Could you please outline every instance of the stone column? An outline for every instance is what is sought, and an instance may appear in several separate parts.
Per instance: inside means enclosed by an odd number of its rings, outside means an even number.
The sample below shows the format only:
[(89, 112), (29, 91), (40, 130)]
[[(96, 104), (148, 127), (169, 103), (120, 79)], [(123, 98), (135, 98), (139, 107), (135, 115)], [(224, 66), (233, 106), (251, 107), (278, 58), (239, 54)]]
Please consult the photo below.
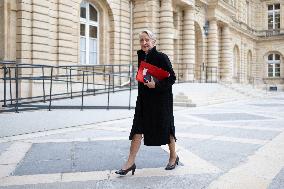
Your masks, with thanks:
[(252, 55), (251, 70), (251, 76), (253, 77), (253, 81), (255, 84), (255, 80), (256, 81), (258, 77), (257, 70), (257, 65), (258, 67), (257, 62), (257, 58), (256, 54), (257, 50), (255, 46), (252, 48)]
[(185, 10), (184, 11), (183, 30), (183, 35), (182, 42), (183, 44), (182, 63), (184, 63), (186, 68), (187, 68), (186, 71), (185, 76), (183, 79), (190, 81), (191, 81), (194, 79), (194, 75), (195, 55), (195, 38), (194, 15), (194, 11), (193, 7), (189, 7)]
[(208, 52), (207, 77), (207, 81), (211, 81), (213, 82), (217, 81), (218, 69), (218, 30), (217, 21), (215, 20), (211, 20), (209, 24), (208, 39)]
[[(127, 64), (129, 64), (131, 60), (131, 56), (132, 46), (130, 45), (132, 41), (130, 36), (132, 35), (131, 26), (131, 20), (130, 22), (131, 17), (131, 13), (132, 5), (129, 0), (120, 0), (120, 57), (120, 65)], [(114, 78), (114, 83), (118, 85), (122, 85), (124, 83), (129, 81), (129, 78), (125, 77)], [(119, 67), (114, 67), (114, 71), (117, 72), (128, 72), (128, 66), (123, 66)]]
[(243, 55), (243, 66), (242, 75), (242, 79), (243, 83), (246, 83), (244, 84), (248, 83), (248, 76), (247, 78), (248, 72), (248, 48), (246, 43), (244, 44)]
[[(49, 37), (49, 30), (50, 26), (48, 22), (49, 20), (49, 2), (47, 1), (42, 1), (32, 0), (31, 5), (32, 11), (31, 9), (32, 14), (31, 21), (31, 28), (32, 32), (31, 47), (32, 64), (45, 64), (49, 65), (50, 63), (49, 59), (50, 55), (49, 51), (50, 49), (48, 35)], [(36, 68), (34, 74), (38, 72), (39, 72), (39, 68), (37, 71)]]
[(58, 7), (57, 11), (58, 17), (57, 24), (58, 22), (58, 37), (57, 35), (58, 43), (58, 64), (60, 65), (64, 65), (77, 64), (78, 62), (78, 35), (79, 27), (78, 29), (79, 16), (79, 12), (75, 9), (72, 7), (80, 7), (78, 6), (80, 5), (73, 1), (69, 1), (68, 5), (66, 5), (64, 0), (58, 0)]
[(233, 63), (233, 55), (232, 53), (233, 51), (231, 38), (231, 34), (229, 26), (227, 26), (227, 25), (223, 27), (222, 37), (222, 41), (221, 58), (220, 79), (225, 82), (232, 81), (232, 77), (233, 77), (232, 73)]
[(244, 79), (245, 69), (244, 70), (245, 66), (244, 68), (245, 58), (244, 54), (245, 52), (245, 45), (242, 40), (240, 48), (240, 60), (239, 75), (239, 81), (240, 83), (244, 83)]
[(0, 30), (0, 49), (1, 47), (0, 54), (0, 58), (6, 60), (10, 60), (15, 61), (16, 59), (16, 37), (17, 37), (16, 33), (17, 29), (16, 30), (17, 24), (17, 4), (16, 0), (12, 0), (6, 1), (8, 0), (2, 0), (0, 4), (0, 25), (1, 23)]
[(173, 17), (173, 13), (172, 0), (163, 0), (161, 1), (160, 16), (160, 25), (159, 29), (160, 33), (159, 38), (160, 36), (159, 45), (159, 50), (168, 55), (171, 61), (173, 61), (174, 49), (174, 32)]
[(121, 31), (120, 36), (120, 64), (128, 64), (130, 63), (130, 59), (131, 49), (130, 50), (131, 46), (129, 44), (132, 42), (130, 37), (131, 33), (130, 28), (130, 4), (129, 0), (121, 0), (121, 4), (120, 19), (120, 27)]
[[(157, 11), (160, 7), (159, 2), (158, 0), (134, 0), (133, 3), (133, 15), (132, 19), (133, 25), (132, 33), (133, 39), (132, 38), (133, 43), (132, 54), (133, 54), (132, 61), (133, 59), (133, 64), (136, 65), (137, 63), (137, 53), (136, 51), (140, 49), (139, 34), (142, 30), (148, 29), (155, 33), (158, 38), (159, 34), (158, 35), (159, 28), (159, 12)], [(158, 50), (160, 50), (159, 45), (159, 39), (157, 45), (158, 46)]]
[(132, 3), (133, 10), (132, 11), (132, 17), (133, 29), (132, 27), (133, 49), (132, 47), (133, 52), (132, 53), (134, 57), (133, 58), (133, 62), (136, 63), (137, 63), (137, 55), (136, 51), (140, 49), (139, 35), (138, 35), (142, 30), (147, 28), (148, 19), (147, 16), (145, 4), (145, 0), (133, 0)]

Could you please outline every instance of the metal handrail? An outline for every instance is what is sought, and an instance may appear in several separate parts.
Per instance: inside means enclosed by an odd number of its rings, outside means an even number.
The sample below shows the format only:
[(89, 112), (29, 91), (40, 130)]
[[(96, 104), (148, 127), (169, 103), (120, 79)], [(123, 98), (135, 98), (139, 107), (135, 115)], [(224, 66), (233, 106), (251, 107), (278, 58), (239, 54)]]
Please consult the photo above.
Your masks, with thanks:
[[(132, 75), (121, 75), (124, 73), (131, 73), (130, 69), (126, 72), (114, 72), (114, 67), (119, 66), (117, 65), (107, 65), (85, 66), (81, 65), (77, 66), (72, 65), (70, 66), (57, 66), (34, 64), (17, 63), (12, 61), (2, 61), (0, 64), (3, 74), (4, 90), (4, 99), (0, 101), (3, 102), (3, 108), (8, 106), (7, 102), (8, 100), (12, 103), (9, 104), (10, 107), (15, 107), (15, 112), (18, 112), (19, 108), (22, 104), (28, 104), (36, 102), (44, 102), (49, 101), (48, 109), (51, 110), (51, 105), (53, 100), (65, 98), (69, 95), (72, 99), (75, 96), (81, 96), (82, 99), (81, 108), (83, 110), (84, 96), (90, 95), (84, 93), (88, 91), (90, 83), (91, 84), (99, 89), (94, 88), (94, 93), (91, 94), (93, 95), (97, 94), (95, 92), (101, 90), (101, 93), (107, 93), (109, 94), (110, 90), (104, 91), (98, 86), (109, 85), (104, 88), (112, 88), (113, 92), (120, 90), (125, 90), (125, 88), (120, 87), (116, 86), (114, 80), (116, 77), (123, 78), (130, 78)], [(25, 80), (30, 81), (42, 81), (42, 86), (43, 94), (25, 97), (19, 97), (19, 88), (20, 82)], [(55, 93), (53, 89), (54, 82), (60, 82), (66, 84), (67, 91), (59, 93)], [(111, 77), (113, 81), (112, 83), (99, 83), (95, 80), (95, 76), (103, 77), (102, 78), (103, 81), (108, 75), (109, 81)], [(29, 75), (22, 73), (26, 69), (34, 70), (39, 68), (42, 72), (33, 75)], [(45, 85), (48, 80), (50, 85), (49, 94), (49, 99), (46, 98)], [(83, 89), (80, 91), (74, 91), (72, 85), (81, 84)], [(104, 72), (94, 71), (100, 67), (104, 67)], [(128, 69), (133, 67), (129, 65), (119, 65), (121, 67), (124, 66)], [(7, 91), (8, 87), (10, 90), (10, 98), (7, 97)], [(50, 75), (46, 74), (45, 69), (50, 69)], [(13, 90), (12, 83), (16, 85), (14, 92)], [(107, 73), (108, 67), (112, 68), (110, 72)], [(93, 77), (92, 83), (90, 80), (89, 82), (89, 77)], [(59, 73), (55, 74), (54, 70), (58, 70)], [(129, 88), (134, 87), (130, 83)], [(65, 74), (63, 74), (61, 70), (64, 70)], [(110, 106), (108, 101), (107, 108)], [(14, 76), (10, 73), (15, 73), (15, 76)], [(79, 80), (83, 77), (83, 81)], [(9, 81), (9, 88), (7, 85)], [(81, 95), (77, 94), (81, 92)], [(77, 78), (76, 80), (73, 78)]]
[[(48, 110), (56, 107), (52, 105), (52, 101), (62, 99), (78, 97), (81, 97), (81, 104), (80, 109), (84, 110), (84, 96), (93, 95), (107, 93), (108, 99), (106, 109), (110, 108), (109, 100), (111, 90), (113, 94), (115, 91), (129, 90), (129, 105), (124, 107), (130, 108), (131, 92), (133, 88), (137, 87), (137, 82), (135, 79), (137, 68), (131, 64), (109, 65), (71, 65), (57, 66), (37, 64), (20, 63), (13, 61), (0, 61), (0, 80), (3, 80), (4, 94), (2, 99), (0, 99), (0, 103), (3, 103), (3, 107), (13, 107), (17, 113), (20, 107), (31, 105), (33, 103), (40, 102), (49, 103)], [(19, 88), (24, 81), (31, 82), (37, 82), (41, 85), (42, 94), (35, 94), (32, 96), (21, 97), (19, 94)], [(193, 82), (186, 79), (186, 74), (189, 73), (190, 68), (189, 64), (183, 63), (173, 65), (177, 77), (177, 82)], [(66, 87), (59, 92), (55, 92), (54, 85), (62, 83)], [(81, 85), (80, 91), (75, 89), (76, 85)], [(49, 92), (46, 91), (48, 84), (49, 86)], [(25, 74), (26, 69), (28, 73), (34, 73), (32, 74)], [(122, 80), (126, 80), (127, 82), (122, 83)], [(9, 91), (9, 98), (8, 95), (8, 89)]]

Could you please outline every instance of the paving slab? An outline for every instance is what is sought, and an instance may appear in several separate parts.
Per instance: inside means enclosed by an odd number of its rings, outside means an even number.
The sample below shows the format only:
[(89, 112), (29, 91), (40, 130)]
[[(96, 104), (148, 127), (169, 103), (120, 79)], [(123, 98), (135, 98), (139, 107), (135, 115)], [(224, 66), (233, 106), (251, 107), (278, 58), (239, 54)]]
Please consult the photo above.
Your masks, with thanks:
[(284, 109), (284, 104), (280, 103), (269, 103), (265, 104), (252, 104), (250, 105), (264, 107), (268, 108), (272, 107), (270, 108), (279, 108)]
[[(166, 189), (164, 188), (171, 189), (182, 189), (180, 188), (188, 189), (186, 188), (195, 189), (205, 189), (208, 184), (218, 176), (217, 174), (198, 174), (196, 175), (173, 176), (159, 177), (121, 177), (116, 179), (108, 180), (93, 181), (79, 182), (59, 183), (45, 184), (29, 185), (19, 186), (10, 186), (9, 189), (48, 189), (52, 188), (69, 189), (83, 189), (81, 188), (90, 189)], [(3, 189), (7, 187), (0, 187), (0, 189)]]
[(0, 156), (5, 150), (6, 152), (7, 147), (8, 149), (12, 143), (10, 142), (6, 142), (4, 143), (0, 143)]
[[(187, 188), (198, 189), (216, 186), (221, 189), (227, 186), (237, 187), (236, 183), (241, 183), (249, 189), (277, 189), (283, 188), (284, 166), (283, 162), (284, 118), (283, 107), (275, 105), (284, 99), (284, 95), (280, 94), (276, 97), (247, 99), (193, 108), (174, 108), (177, 142), (176, 148), (182, 163), (175, 170), (168, 172), (164, 170), (169, 158), (168, 146), (156, 147), (147, 147), (142, 144), (136, 160), (137, 168), (134, 176), (119, 177), (113, 172), (121, 167), (127, 158), (130, 144), (128, 137), (132, 122), (134, 110), (95, 110), (88, 109), (81, 111), (77, 109), (62, 110), (21, 112), (17, 114), (0, 114), (1, 121), (0, 126), (0, 151), (1, 169), (5, 177), (0, 178), (0, 186), (7, 189), (28, 188), (78, 188), (83, 189), (100, 188), (104, 189), (121, 188), (153, 188), (158, 189)], [(86, 104), (105, 105), (105, 96), (94, 98), (86, 98)], [(178, 86), (179, 90), (187, 90), (187, 96), (193, 91), (197, 95), (208, 91), (192, 89), (192, 84), (186, 87)], [(111, 103), (118, 105), (123, 102), (118, 100), (128, 93), (117, 93), (112, 96)], [(54, 105), (65, 105), (69, 103), (80, 105), (80, 99), (54, 102)], [(215, 88), (212, 95), (220, 89)], [(95, 103), (94, 99), (101, 101)], [(215, 185), (210, 185), (216, 181)], [(251, 182), (259, 181), (255, 184)]]
[(225, 134), (225, 136), (232, 137), (243, 138), (252, 139), (269, 140), (270, 140), (277, 136), (277, 135), (281, 133), (277, 131), (268, 131), (264, 132), (259, 130), (248, 130), (232, 128), (230, 131)]
[(258, 120), (273, 119), (269, 117), (255, 115), (246, 113), (213, 113), (211, 114), (191, 114), (195, 116), (196, 116), (212, 121), (224, 121), (241, 120)]
[[(130, 144), (129, 140), (121, 140), (115, 141), (102, 141), (80, 142), (47, 143), (35, 144), (32, 147), (21, 162), (16, 168), (12, 175), (17, 176), (23, 175), (44, 174), (71, 172), (101, 171), (108, 170), (113, 170), (121, 168), (121, 167), (126, 160)], [(168, 161), (168, 153), (159, 147), (148, 147), (142, 146), (137, 156), (137, 168), (152, 168), (165, 167)]]
[(269, 185), (268, 189), (280, 189), (284, 188), (284, 168), (283, 168), (272, 181), (273, 182)]
[(182, 146), (196, 154), (200, 157), (210, 162), (221, 169), (225, 172), (241, 163), (241, 162), (245, 161), (248, 156), (254, 153), (257, 149), (261, 147), (261, 145), (245, 144), (230, 142), (225, 142), (210, 140), (191, 140), (184, 138), (180, 142)]
[(67, 139), (86, 138), (93, 139), (100, 138), (113, 136), (118, 137), (123, 137), (127, 138), (128, 135), (129, 137), (129, 133), (131, 126), (132, 125), (128, 125), (127, 130), (128, 131), (115, 131), (107, 130), (99, 128), (95, 129), (87, 129), (79, 131), (74, 131), (72, 132), (55, 134), (41, 137), (40, 139), (43, 140), (62, 139)]

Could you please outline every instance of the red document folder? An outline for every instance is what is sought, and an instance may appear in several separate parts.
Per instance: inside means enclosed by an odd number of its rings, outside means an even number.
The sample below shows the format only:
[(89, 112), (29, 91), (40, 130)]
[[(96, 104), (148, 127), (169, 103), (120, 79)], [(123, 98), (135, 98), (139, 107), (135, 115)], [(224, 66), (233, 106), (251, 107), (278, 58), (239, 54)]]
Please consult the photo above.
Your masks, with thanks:
[[(159, 80), (162, 80), (170, 76), (170, 73), (160, 68), (150, 64), (144, 61), (141, 61), (140, 65), (137, 72), (136, 79), (137, 81), (145, 83), (146, 81), (144, 80), (148, 80), (149, 82), (149, 75), (150, 75)], [(145, 79), (146, 78), (148, 79)]]

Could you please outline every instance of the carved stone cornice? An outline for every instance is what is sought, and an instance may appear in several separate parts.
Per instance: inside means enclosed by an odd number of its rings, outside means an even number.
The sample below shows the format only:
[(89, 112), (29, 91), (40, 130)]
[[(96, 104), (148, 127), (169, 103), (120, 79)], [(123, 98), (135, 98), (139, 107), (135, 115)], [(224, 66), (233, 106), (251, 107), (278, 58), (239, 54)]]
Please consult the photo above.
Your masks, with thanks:
[(237, 10), (236, 9), (235, 7), (227, 2), (226, 2), (223, 0), (211, 0), (208, 5), (209, 10), (210, 9), (214, 9), (220, 11), (229, 16), (235, 15)]

